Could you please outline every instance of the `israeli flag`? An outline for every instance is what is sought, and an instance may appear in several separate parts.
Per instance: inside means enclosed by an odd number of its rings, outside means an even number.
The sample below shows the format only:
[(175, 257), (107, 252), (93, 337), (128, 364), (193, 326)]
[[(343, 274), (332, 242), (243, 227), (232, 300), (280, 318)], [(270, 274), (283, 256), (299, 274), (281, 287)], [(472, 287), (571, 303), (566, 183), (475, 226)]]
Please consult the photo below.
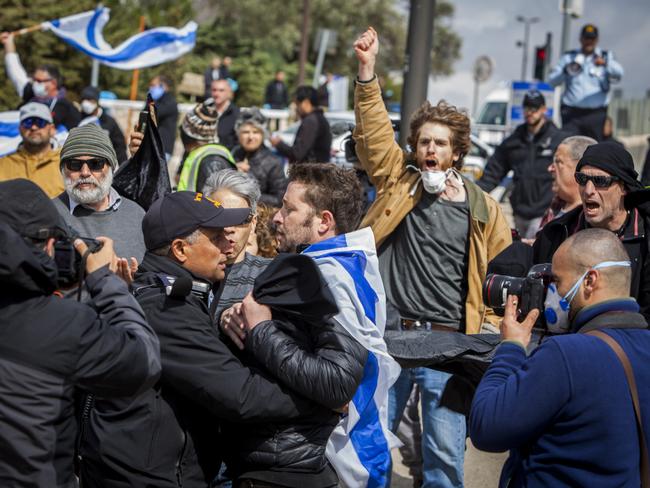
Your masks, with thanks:
[(342, 485), (351, 488), (374, 488), (387, 486), (389, 470), (391, 466), (390, 449), (400, 444), (388, 428), (388, 391), (400, 374), (401, 368), (388, 353), (383, 337), (386, 319), (386, 302), (383, 284), (380, 276), (374, 236), (370, 227), (328, 239), (310, 246), (303, 252), (315, 260), (337, 302), (340, 312), (333, 318), (368, 350), (368, 358), (361, 383), (350, 404), (348, 415), (341, 419), (329, 439), (326, 450), (327, 457), (339, 476)]
[(43, 30), (50, 30), (69, 44), (105, 65), (122, 70), (130, 70), (144, 68), (161, 64), (176, 59), (192, 50), (195, 46), (197, 25), (194, 21), (189, 22), (181, 29), (162, 27), (151, 29), (130, 37), (114, 49), (103, 38), (102, 31), (109, 18), (110, 10), (104, 7), (100, 7), (95, 10), (81, 13), (44, 23)]

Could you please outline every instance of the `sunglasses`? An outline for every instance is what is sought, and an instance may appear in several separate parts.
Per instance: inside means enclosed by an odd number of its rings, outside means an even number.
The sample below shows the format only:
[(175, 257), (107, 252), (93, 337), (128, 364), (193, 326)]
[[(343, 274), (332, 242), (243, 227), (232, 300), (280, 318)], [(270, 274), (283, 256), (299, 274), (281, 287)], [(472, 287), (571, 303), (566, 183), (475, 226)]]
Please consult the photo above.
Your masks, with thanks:
[(40, 129), (45, 128), (50, 123), (43, 119), (36, 117), (28, 117), (20, 122), (21, 127), (24, 129), (31, 129), (35, 125)]
[(98, 172), (102, 171), (104, 167), (108, 164), (108, 160), (101, 158), (97, 158), (93, 159), (86, 160), (76, 159), (67, 159), (62, 162), (67, 170), (75, 172), (79, 172), (83, 167), (85, 163), (88, 167), (92, 172)]
[(608, 188), (614, 183), (621, 180), (619, 177), (613, 176), (593, 175), (589, 175), (581, 172), (576, 172), (574, 175), (576, 183), (580, 186), (585, 186), (590, 180), (596, 188)]

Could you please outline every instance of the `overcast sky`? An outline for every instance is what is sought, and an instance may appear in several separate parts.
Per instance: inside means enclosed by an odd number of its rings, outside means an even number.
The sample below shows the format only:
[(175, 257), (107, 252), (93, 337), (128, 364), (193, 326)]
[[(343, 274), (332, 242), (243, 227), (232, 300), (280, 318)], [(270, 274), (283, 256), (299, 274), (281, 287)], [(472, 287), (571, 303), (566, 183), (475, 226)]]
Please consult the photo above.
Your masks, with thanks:
[[(501, 82), (520, 78), (523, 49), (516, 47), (517, 40), (523, 39), (524, 25), (516, 20), (516, 16), (540, 17), (541, 21), (531, 26), (527, 76), (532, 75), (533, 46), (544, 44), (547, 31), (553, 33), (551, 64), (557, 62), (561, 39), (562, 17), (559, 11), (559, 0), (451, 0), (455, 7), (455, 14), (452, 23), (453, 29), (463, 38), (462, 57), (455, 65), (455, 73), (452, 77), (436, 79), (432, 99), (444, 98), (457, 105), (471, 109), (473, 85), (471, 72), (474, 61), (479, 55), (490, 55), (495, 61), (495, 70), (491, 79), (480, 87), (479, 101)], [(621, 83), (615, 86), (623, 89), (625, 98), (642, 98), (650, 87), (650, 0), (584, 0), (584, 12), (581, 18), (572, 20), (569, 48), (576, 48), (581, 27), (588, 22), (594, 23), (599, 29), (601, 47), (612, 52), (625, 69), (625, 75)]]

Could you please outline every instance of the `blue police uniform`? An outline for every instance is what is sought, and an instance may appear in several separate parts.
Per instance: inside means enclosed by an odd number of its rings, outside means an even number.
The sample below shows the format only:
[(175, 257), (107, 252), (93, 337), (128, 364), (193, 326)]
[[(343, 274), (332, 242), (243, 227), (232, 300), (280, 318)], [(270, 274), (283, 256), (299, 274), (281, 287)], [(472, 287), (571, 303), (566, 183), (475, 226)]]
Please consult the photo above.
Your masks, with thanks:
[[(562, 97), (562, 111), (563, 131), (593, 137), (599, 141), (603, 139), (602, 131), (607, 112), (607, 108), (609, 101), (609, 92), (611, 83), (617, 82), (623, 77), (623, 68), (613, 57), (612, 53), (597, 47), (591, 55), (586, 55), (580, 50), (573, 50), (565, 52), (549, 75), (548, 82), (555, 86), (565, 83), (565, 91)], [(598, 57), (604, 58), (605, 64), (601, 66), (596, 65), (594, 60)]]

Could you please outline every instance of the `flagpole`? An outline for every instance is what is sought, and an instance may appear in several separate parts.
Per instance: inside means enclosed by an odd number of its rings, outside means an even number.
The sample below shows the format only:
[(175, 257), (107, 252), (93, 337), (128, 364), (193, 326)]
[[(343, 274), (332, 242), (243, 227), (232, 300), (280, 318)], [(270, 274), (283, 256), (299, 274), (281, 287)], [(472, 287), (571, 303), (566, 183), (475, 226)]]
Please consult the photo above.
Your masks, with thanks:
[(11, 32), (11, 35), (16, 36), (18, 36), (37, 31), (42, 29), (42, 23), (36, 25), (24, 28)]
[[(132, 73), (132, 77), (130, 91), (130, 101), (135, 101), (137, 97), (138, 86), (139, 78), (139, 69), (134, 69)], [(128, 122), (127, 126), (129, 135), (133, 131), (132, 118), (132, 108), (129, 108), (128, 115)], [(143, 32), (145, 25), (145, 16), (140, 16), (138, 32)]]

